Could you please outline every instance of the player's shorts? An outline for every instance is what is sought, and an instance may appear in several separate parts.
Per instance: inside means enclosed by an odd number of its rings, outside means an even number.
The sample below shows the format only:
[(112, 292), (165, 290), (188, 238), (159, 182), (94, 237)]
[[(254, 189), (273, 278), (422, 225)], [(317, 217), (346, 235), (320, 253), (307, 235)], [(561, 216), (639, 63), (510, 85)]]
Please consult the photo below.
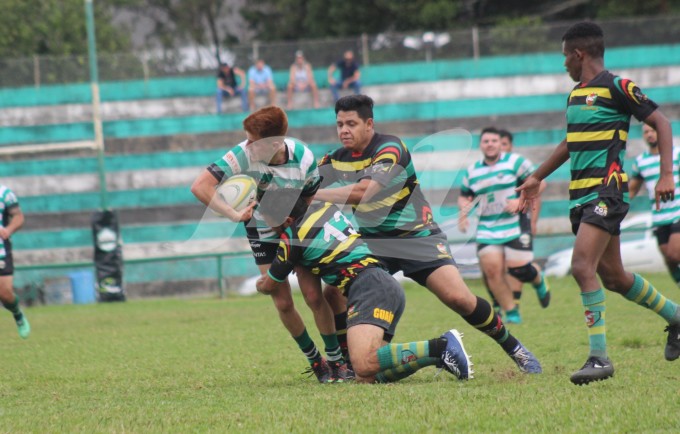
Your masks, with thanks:
[(621, 197), (600, 197), (580, 206), (575, 207), (570, 210), (570, 219), (572, 227), (572, 232), (576, 235), (581, 223), (587, 223), (599, 227), (614, 236), (618, 236), (621, 232), (620, 227), (621, 223), (627, 214), (629, 209), (629, 204), (624, 202)]
[(248, 239), (253, 256), (257, 265), (266, 265), (270, 264), (274, 261), (279, 243), (279, 238), (260, 239), (260, 235), (256, 228), (250, 227), (246, 227), (247, 239)]
[(0, 276), (10, 276), (14, 274), (13, 258), (12, 251), (6, 250), (6, 255), (4, 258), (0, 258)]
[(363, 324), (371, 324), (383, 328), (385, 332), (385, 340), (389, 342), (395, 334), (397, 325), (405, 307), (405, 295), (402, 286), (387, 272), (383, 269), (378, 267), (372, 267), (364, 270), (352, 281), (347, 291), (347, 327)]
[(422, 286), (426, 286), (425, 283), (428, 276), (437, 269), (445, 265), (456, 265), (449, 247), (448, 240), (445, 234), (441, 233), (425, 237), (415, 238), (365, 238), (364, 240), (374, 254), (386, 267), (391, 275), (401, 270), (407, 276)]
[(667, 244), (672, 234), (676, 233), (680, 233), (680, 220), (670, 224), (659, 226), (654, 229), (654, 233), (657, 239), (657, 242), (659, 246)]
[(502, 244), (495, 244), (477, 243), (477, 255), (480, 257), (488, 253), (495, 252), (499, 252), (503, 254), (506, 261), (514, 261), (527, 263), (533, 261), (534, 257), (532, 247), (532, 239), (531, 234), (522, 233), (519, 237)]

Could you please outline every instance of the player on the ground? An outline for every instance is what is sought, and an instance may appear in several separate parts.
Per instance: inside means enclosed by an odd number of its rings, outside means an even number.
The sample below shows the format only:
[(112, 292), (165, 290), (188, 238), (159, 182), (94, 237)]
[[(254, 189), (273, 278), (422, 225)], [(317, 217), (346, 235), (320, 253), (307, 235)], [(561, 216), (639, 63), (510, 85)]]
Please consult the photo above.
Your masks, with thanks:
[(521, 322), (519, 311), (507, 278), (508, 274), (521, 282), (530, 283), (535, 287), (540, 299), (544, 300), (546, 307), (549, 302), (549, 293), (540, 269), (533, 262), (533, 253), (531, 249), (530, 237), (523, 237), (518, 214), (518, 196), (515, 190), (535, 168), (531, 162), (518, 154), (502, 152), (499, 131), (491, 127), (483, 128), (480, 137), (480, 148), (483, 158), (469, 166), (464, 173), (460, 195), (458, 202), (460, 210), (459, 217), (459, 227), (462, 232), (466, 232), (469, 226), (467, 215), (476, 197), (480, 198), (478, 208), (480, 216), (476, 234), (477, 252), (485, 282), (506, 315), (506, 321), (517, 323)]
[(10, 238), (15, 232), (21, 228), (25, 220), (24, 215), (20, 208), (18, 199), (14, 193), (6, 186), (0, 184), (0, 301), (4, 307), (12, 313), (17, 326), (20, 337), (24, 339), (29, 337), (31, 329), (28, 320), (19, 305), (19, 299), (13, 291), (13, 276), (14, 272), (12, 246)]
[(310, 207), (298, 190), (286, 189), (264, 196), (257, 209), (280, 236), (278, 252), (268, 272), (257, 283), (258, 290), (264, 293), (276, 291), (278, 286), (298, 264), (345, 293), (347, 300), (347, 307), (350, 313), (347, 319), (347, 342), (357, 382), (387, 382), (399, 380), (426, 366), (441, 366), (459, 379), (472, 378), (472, 365), (463, 347), (460, 334), (455, 330), (451, 330), (434, 339), (400, 344), (390, 344), (404, 309), (405, 299), (403, 288), (390, 274), (385, 271), (347, 219), (333, 203), (314, 202)]
[[(242, 122), (247, 138), (205, 169), (192, 184), (191, 191), (199, 200), (212, 209), (234, 221), (244, 222), (253, 256), (260, 271), (264, 276), (274, 259), (278, 243), (278, 236), (253, 209), (255, 203), (240, 212), (234, 210), (214, 193), (218, 184), (236, 174), (245, 174), (254, 178), (258, 185), (257, 199), (261, 198), (264, 192), (287, 187), (297, 187), (302, 189), (302, 196), (309, 201), (319, 187), (320, 180), (315, 159), (312, 153), (302, 142), (285, 136), (288, 126), (287, 116), (280, 107), (270, 106), (255, 111)], [(290, 286), (286, 279), (271, 295), (282, 322), (307, 358), (314, 373), (320, 382), (340, 380), (351, 377), (351, 372), (347, 370), (334, 329), (333, 313), (321, 292), (320, 281), (302, 271), (298, 276), (304, 298), (314, 315), (315, 322), (324, 342), (327, 359), (323, 358), (308, 333), (301, 317), (294, 305)]]
[(660, 209), (656, 210), (655, 203), (654, 186), (659, 179), (660, 171), (660, 158), (656, 131), (651, 126), (643, 124), (643, 138), (650, 148), (636, 157), (631, 173), (631, 178), (629, 182), (629, 190), (631, 199), (638, 193), (643, 183), (647, 189), (652, 209), (652, 221), (659, 248), (669, 271), (676, 284), (680, 287), (680, 148), (673, 146), (673, 174), (675, 181), (675, 197), (673, 201), (667, 201), (661, 204)]
[[(517, 365), (522, 372), (541, 373), (542, 369), (537, 359), (507, 330), (500, 317), (486, 300), (473, 294), (463, 280), (451, 255), (447, 238), (434, 220), (430, 205), (422, 193), (409, 151), (400, 139), (394, 136), (377, 133), (374, 129), (373, 100), (365, 95), (351, 95), (339, 99), (335, 105), (337, 134), (344, 147), (335, 150), (325, 156), (318, 167), (326, 185), (317, 191), (314, 199), (341, 204), (351, 204), (361, 233), (372, 252), (386, 264), (391, 274), (401, 270), (408, 277), (431, 291), (448, 307), (460, 315), (470, 324), (496, 341)], [(327, 291), (336, 315), (336, 329), (342, 329), (342, 315), (337, 308), (343, 304), (336, 299), (337, 292)]]
[[(621, 159), (624, 153), (631, 115), (656, 129), (660, 156), (660, 176), (655, 188), (655, 200), (658, 208), (660, 202), (673, 201), (676, 189), (672, 169), (672, 133), (670, 123), (653, 102), (631, 81), (611, 74), (604, 66), (604, 36), (601, 28), (593, 22), (582, 22), (569, 27), (562, 39), (562, 49), (568, 74), (577, 84), (571, 92), (567, 101), (567, 136), (557, 147), (550, 156), (519, 188), (521, 207), (526, 208), (539, 193), (540, 182), (570, 158), (571, 180), (569, 187), (572, 230), (576, 236), (572, 258), (572, 273), (580, 288), (589, 335), (590, 353), (583, 367), (571, 376), (573, 384), (585, 384), (613, 376), (614, 368), (607, 352), (605, 326), (605, 296), (602, 287), (620, 294), (627, 299), (654, 311), (668, 322), (668, 334), (665, 356), (668, 361), (680, 358), (680, 310), (677, 304), (663, 296), (653, 285), (639, 275), (626, 272), (622, 264), (620, 250), (620, 224), (628, 211), (628, 183)], [(598, 274), (602, 281), (602, 286), (597, 278)]]

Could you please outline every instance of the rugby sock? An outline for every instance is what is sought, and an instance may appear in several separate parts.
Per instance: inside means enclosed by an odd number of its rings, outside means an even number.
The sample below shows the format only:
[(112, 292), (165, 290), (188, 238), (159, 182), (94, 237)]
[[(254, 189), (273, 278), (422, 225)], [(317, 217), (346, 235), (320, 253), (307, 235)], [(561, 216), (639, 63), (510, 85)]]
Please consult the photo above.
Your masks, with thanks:
[(344, 359), (349, 362), (350, 361), (347, 343), (347, 312), (345, 311), (341, 313), (334, 316), (336, 332), (337, 339), (339, 343), (342, 353)]
[(378, 349), (377, 354), (381, 372), (376, 375), (376, 381), (382, 383), (398, 381), (411, 375), (423, 367), (436, 365), (440, 359), (441, 354), (444, 350), (446, 346), (446, 340), (442, 338), (438, 338), (427, 341), (414, 342), (401, 344), (389, 344)]
[(585, 318), (588, 329), (590, 351), (589, 355), (596, 357), (607, 358), (606, 343), (605, 312), (605, 297), (602, 287), (593, 292), (581, 292), (582, 302), (585, 309)]
[(309, 335), (306, 328), (300, 336), (294, 338), (300, 348), (307, 358), (310, 364), (312, 364), (316, 361), (321, 361), (321, 356), (317, 348), (312, 340)]
[(14, 317), (15, 321), (19, 321), (23, 318), (23, 314), (19, 306), (19, 301), (18, 297), (15, 296), (13, 302), (10, 302), (2, 301), (3, 306), (12, 313), (13, 317)]
[(327, 335), (321, 334), (325, 347), (325, 352), (327, 356), (327, 360), (330, 362), (344, 362), (343, 357), (340, 346), (338, 342), (337, 336), (335, 334)]
[(490, 304), (484, 299), (477, 297), (477, 303), (473, 312), (469, 315), (463, 317), (463, 319), (473, 326), (493, 339), (510, 355), (519, 342), (514, 336), (512, 336), (504, 325), (499, 315), (492, 309)]
[(541, 273), (540, 275), (541, 279), (539, 284), (535, 285), (532, 282), (532, 285), (536, 291), (539, 298), (543, 299), (548, 291), (548, 289), (544, 275)]
[(671, 324), (680, 323), (680, 315), (677, 304), (671, 300), (665, 297), (648, 281), (637, 274), (633, 273), (634, 279), (633, 285), (625, 295), (627, 299), (654, 311)]
[(521, 290), (516, 292), (514, 290), (513, 293), (513, 298), (516, 306), (518, 309), (521, 301), (521, 299), (522, 294)]

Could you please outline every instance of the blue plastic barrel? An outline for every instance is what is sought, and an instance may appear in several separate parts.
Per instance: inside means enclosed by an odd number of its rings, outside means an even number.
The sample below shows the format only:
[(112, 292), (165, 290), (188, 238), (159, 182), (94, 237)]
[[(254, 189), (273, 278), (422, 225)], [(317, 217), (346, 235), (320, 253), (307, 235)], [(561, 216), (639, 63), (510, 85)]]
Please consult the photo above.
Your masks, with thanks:
[(87, 304), (96, 302), (96, 297), (94, 279), (94, 273), (91, 271), (77, 271), (69, 274), (71, 281), (73, 300), (73, 304)]

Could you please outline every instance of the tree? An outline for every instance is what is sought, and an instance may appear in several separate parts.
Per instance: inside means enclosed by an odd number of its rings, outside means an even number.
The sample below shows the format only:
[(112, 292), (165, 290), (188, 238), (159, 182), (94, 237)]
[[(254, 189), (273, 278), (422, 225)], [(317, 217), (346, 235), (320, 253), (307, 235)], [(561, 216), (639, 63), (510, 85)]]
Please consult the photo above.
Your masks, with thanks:
[[(5, 58), (27, 57), (33, 55), (87, 55), (87, 45), (84, 0), (3, 0), (0, 21), (0, 57)], [(130, 49), (129, 30), (114, 26), (111, 20), (113, 8), (125, 3), (125, 0), (94, 1), (97, 45), (99, 52), (118, 52)]]

